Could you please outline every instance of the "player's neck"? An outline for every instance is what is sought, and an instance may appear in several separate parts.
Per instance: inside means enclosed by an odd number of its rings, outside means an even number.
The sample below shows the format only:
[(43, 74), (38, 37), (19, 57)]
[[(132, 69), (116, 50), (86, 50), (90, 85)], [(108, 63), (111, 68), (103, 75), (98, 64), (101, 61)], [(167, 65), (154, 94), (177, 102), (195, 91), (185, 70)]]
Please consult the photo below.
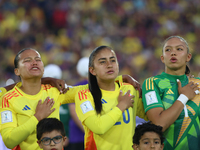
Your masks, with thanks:
[(165, 73), (172, 75), (184, 75), (185, 73), (185, 68), (178, 69), (176, 70), (172, 70), (166, 67), (165, 69)]
[(113, 82), (98, 82), (99, 88), (103, 89), (104, 90), (111, 91), (115, 91), (115, 82), (111, 81)]
[(36, 80), (22, 81), (22, 86), (20, 88), (23, 92), (29, 95), (34, 95), (38, 93), (39, 93), (39, 92), (41, 89), (41, 78), (40, 80)]

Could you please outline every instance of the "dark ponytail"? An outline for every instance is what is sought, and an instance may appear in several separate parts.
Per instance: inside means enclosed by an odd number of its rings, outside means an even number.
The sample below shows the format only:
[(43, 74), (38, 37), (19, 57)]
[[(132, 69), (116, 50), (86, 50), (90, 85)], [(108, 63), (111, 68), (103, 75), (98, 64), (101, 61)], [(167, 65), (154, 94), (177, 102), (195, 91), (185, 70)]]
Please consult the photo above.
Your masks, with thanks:
[[(102, 103), (101, 101), (102, 95), (101, 91), (97, 82), (96, 76), (92, 75), (89, 71), (88, 78), (89, 89), (93, 97), (95, 105), (95, 109), (98, 115), (99, 114), (100, 114), (102, 110)], [(104, 49), (106, 48), (111, 49), (110, 47), (104, 46), (100, 46), (96, 48), (95, 48), (90, 55), (89, 60), (89, 67), (94, 67), (94, 61), (95, 57), (98, 53), (99, 52)]]
[(186, 67), (185, 74), (188, 75), (190, 74), (190, 70), (188, 66), (186, 64)]

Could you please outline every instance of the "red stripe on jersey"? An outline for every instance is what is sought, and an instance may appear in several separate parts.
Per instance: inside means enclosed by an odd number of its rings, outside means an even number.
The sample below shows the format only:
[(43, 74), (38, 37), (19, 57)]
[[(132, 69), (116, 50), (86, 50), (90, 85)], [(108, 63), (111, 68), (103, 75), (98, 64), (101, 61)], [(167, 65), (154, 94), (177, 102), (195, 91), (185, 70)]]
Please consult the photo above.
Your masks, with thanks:
[(90, 130), (89, 135), (87, 138), (85, 150), (97, 150), (96, 144), (93, 136), (93, 132), (91, 131)]
[(127, 83), (123, 83), (123, 85), (132, 85), (128, 83)]
[[(23, 96), (19, 91), (15, 88), (16, 91), (22, 96)], [(14, 91), (13, 90), (13, 92), (14, 92)], [(17, 96), (16, 95), (16, 97), (17, 97)]]
[[(9, 101), (11, 98), (13, 98), (13, 97), (18, 97), (19, 96), (19, 93), (21, 96), (24, 96), (15, 88), (15, 90), (4, 95), (2, 99), (2, 109), (3, 107), (9, 107)], [(17, 90), (15, 91), (15, 90)], [(17, 91), (17, 92), (16, 91)], [(17, 93), (18, 92), (18, 93)]]
[(44, 90), (51, 89), (53, 87), (49, 84), (43, 84), (41, 85), (43, 89)]
[(4, 97), (3, 95), (2, 102), (2, 108), (7, 107), (5, 106), (9, 107), (9, 105), (8, 100), (9, 100), (6, 95)]
[(123, 86), (124, 83), (122, 81), (120, 84), (120, 87)]
[(4, 103), (4, 107), (8, 106), (9, 108), (8, 98), (5, 97), (5, 100), (2, 100), (2, 109), (3, 107), (3, 101)]
[[(5, 97), (5, 100), (3, 96), (2, 101), (2, 108), (6, 107), (7, 102), (6, 101), (7, 99)], [(9, 104), (8, 103), (8, 105), (9, 105)]]
[(18, 145), (11, 150), (21, 150), (20, 146)]
[(80, 101), (84, 99), (87, 99), (87, 97), (86, 93), (89, 92), (89, 89), (84, 89), (86, 90), (82, 90), (78, 92), (79, 99)]

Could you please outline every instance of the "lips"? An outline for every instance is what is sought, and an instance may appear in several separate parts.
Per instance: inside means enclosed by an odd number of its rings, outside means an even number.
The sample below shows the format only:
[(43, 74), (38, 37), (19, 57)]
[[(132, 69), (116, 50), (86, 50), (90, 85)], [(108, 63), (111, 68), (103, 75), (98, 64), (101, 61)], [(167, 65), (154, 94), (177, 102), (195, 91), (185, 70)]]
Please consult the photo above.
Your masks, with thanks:
[(107, 70), (107, 74), (111, 74), (115, 72), (113, 70), (109, 70), (108, 72)]
[(173, 63), (177, 62), (177, 59), (174, 57), (173, 57), (169, 60)]

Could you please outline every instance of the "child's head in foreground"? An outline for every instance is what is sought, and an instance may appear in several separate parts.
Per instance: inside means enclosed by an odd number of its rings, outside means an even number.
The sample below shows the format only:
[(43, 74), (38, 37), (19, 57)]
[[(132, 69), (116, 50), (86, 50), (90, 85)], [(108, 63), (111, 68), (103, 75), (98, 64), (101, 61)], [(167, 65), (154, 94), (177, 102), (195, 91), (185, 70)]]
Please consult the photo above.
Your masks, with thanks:
[(158, 126), (149, 122), (144, 122), (146, 123), (139, 124), (135, 129), (135, 133), (133, 137), (133, 146), (134, 150), (152, 150), (150, 149), (159, 150), (163, 150), (164, 146), (164, 139), (165, 139), (163, 135), (162, 128), (161, 126)]
[(67, 138), (65, 135), (65, 133), (64, 126), (62, 122), (55, 118), (46, 118), (39, 121), (39, 123), (37, 125), (37, 137), (38, 141), (37, 141), (40, 147), (41, 148), (45, 150), (51, 150), (53, 149), (58, 150), (62, 150), (63, 146), (64, 143)]

